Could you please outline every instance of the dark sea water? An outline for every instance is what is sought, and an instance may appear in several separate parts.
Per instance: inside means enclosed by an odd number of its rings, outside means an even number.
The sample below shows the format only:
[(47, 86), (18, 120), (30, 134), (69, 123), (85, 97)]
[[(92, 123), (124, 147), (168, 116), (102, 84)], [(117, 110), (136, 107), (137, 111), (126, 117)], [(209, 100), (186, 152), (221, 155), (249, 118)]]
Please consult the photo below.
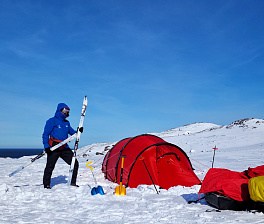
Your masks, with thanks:
[(13, 158), (19, 158), (25, 156), (37, 155), (41, 153), (44, 150), (42, 149), (37, 149), (21, 148), (17, 148), (13, 149), (13, 148), (8, 149), (0, 148), (0, 157), (4, 158), (8, 157)]

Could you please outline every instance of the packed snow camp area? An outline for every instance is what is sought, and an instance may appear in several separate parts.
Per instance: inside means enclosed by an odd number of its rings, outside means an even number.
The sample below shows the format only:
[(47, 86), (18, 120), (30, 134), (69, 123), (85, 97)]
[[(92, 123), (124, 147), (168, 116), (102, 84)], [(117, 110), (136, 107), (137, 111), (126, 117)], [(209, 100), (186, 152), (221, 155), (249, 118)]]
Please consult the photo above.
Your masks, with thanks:
[[(17, 159), (7, 158), (0, 158), (1, 173), (0, 194), (0, 220), (0, 224), (13, 223), (114, 223), (226, 223), (264, 223), (264, 213), (254, 210), (237, 211), (228, 209), (224, 210), (214, 207), (207, 202), (200, 191), (203, 181), (209, 170), (222, 168), (236, 173), (264, 165), (264, 119), (243, 119), (224, 126), (208, 123), (196, 123), (176, 128), (160, 133), (149, 133), (149, 135), (129, 136), (130, 138), (111, 143), (98, 143), (79, 148), (77, 152), (77, 157), (80, 164), (77, 183), (80, 187), (67, 186), (69, 167), (63, 160), (59, 159), (52, 175), (51, 189), (44, 189), (42, 183), (43, 172), (46, 161), (46, 155), (36, 161), (22, 171), (11, 177), (8, 175), (20, 166), (28, 163), (33, 156), (25, 156)], [(104, 193), (92, 194), (92, 190), (101, 187)], [(120, 149), (127, 154), (122, 163)], [(116, 192), (116, 189), (122, 189), (123, 196)], [(224, 178), (216, 178), (215, 183)], [(69, 144), (73, 148), (74, 140)], [(136, 153), (129, 154), (131, 150)], [(147, 184), (137, 184), (143, 182)], [(176, 166), (177, 170), (173, 170)]]

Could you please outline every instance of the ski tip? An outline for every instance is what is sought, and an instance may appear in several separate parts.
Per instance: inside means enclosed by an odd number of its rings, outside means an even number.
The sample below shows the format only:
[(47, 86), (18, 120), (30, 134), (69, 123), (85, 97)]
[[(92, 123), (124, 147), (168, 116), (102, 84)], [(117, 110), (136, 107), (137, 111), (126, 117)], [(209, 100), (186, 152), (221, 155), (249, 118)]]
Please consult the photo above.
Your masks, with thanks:
[(84, 105), (87, 106), (88, 102), (87, 96), (85, 96), (83, 102)]

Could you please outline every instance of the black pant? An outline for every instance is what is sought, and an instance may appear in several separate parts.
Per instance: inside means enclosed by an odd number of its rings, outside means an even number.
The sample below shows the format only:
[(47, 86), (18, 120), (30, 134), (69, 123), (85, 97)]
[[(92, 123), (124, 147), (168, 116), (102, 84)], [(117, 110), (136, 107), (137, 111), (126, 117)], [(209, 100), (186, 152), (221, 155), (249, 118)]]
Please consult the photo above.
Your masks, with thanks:
[[(73, 152), (68, 148), (60, 150), (60, 149), (53, 151), (48, 155), (47, 156), (47, 161), (46, 166), (44, 171), (43, 182), (44, 186), (50, 185), (50, 184), (52, 173), (55, 167), (55, 165), (58, 159), (61, 158), (69, 165), (71, 165), (72, 158), (73, 156)], [(78, 172), (79, 164), (77, 160), (75, 162), (71, 183), (72, 184), (76, 184), (76, 181)]]

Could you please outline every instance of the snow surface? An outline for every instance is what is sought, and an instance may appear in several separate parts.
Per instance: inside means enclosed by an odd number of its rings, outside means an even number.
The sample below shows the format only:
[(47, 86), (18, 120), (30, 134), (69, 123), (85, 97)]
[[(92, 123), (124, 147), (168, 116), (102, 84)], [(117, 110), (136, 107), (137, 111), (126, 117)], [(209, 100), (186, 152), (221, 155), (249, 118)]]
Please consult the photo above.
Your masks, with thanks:
[[(168, 190), (160, 189), (160, 194), (156, 193), (154, 186), (142, 185), (134, 189), (128, 187), (126, 196), (116, 196), (112, 193), (117, 185), (104, 179), (101, 169), (103, 158), (107, 151), (115, 143), (102, 143), (89, 145), (78, 150), (78, 158), (80, 165), (77, 183), (81, 186), (77, 188), (67, 186), (68, 166), (60, 158), (57, 164), (52, 177), (52, 190), (43, 189), (42, 179), (46, 158), (41, 158), (21, 172), (12, 177), (7, 177), (10, 173), (20, 166), (29, 162), (32, 157), (28, 156), (17, 159), (5, 158), (0, 158), (1, 173), (0, 192), (0, 223), (61, 223), (153, 223), (264, 223), (264, 213), (252, 213), (244, 211), (224, 211), (218, 212), (211, 207), (203, 200), (195, 204), (188, 204), (188, 201), (197, 199), (200, 186), (187, 187), (179, 186), (173, 187)], [(244, 119), (225, 126), (221, 126), (209, 123), (196, 123), (177, 128), (164, 132), (155, 134), (170, 142), (179, 146), (186, 152), (190, 159), (197, 175), (202, 180), (208, 170), (212, 165), (213, 147), (217, 147), (214, 166), (238, 171), (264, 164), (263, 152), (264, 148), (264, 120), (258, 119)], [(97, 181), (104, 189), (105, 195), (91, 195), (91, 189), (95, 184), (91, 171), (85, 165), (87, 160), (93, 161), (94, 173)]]

